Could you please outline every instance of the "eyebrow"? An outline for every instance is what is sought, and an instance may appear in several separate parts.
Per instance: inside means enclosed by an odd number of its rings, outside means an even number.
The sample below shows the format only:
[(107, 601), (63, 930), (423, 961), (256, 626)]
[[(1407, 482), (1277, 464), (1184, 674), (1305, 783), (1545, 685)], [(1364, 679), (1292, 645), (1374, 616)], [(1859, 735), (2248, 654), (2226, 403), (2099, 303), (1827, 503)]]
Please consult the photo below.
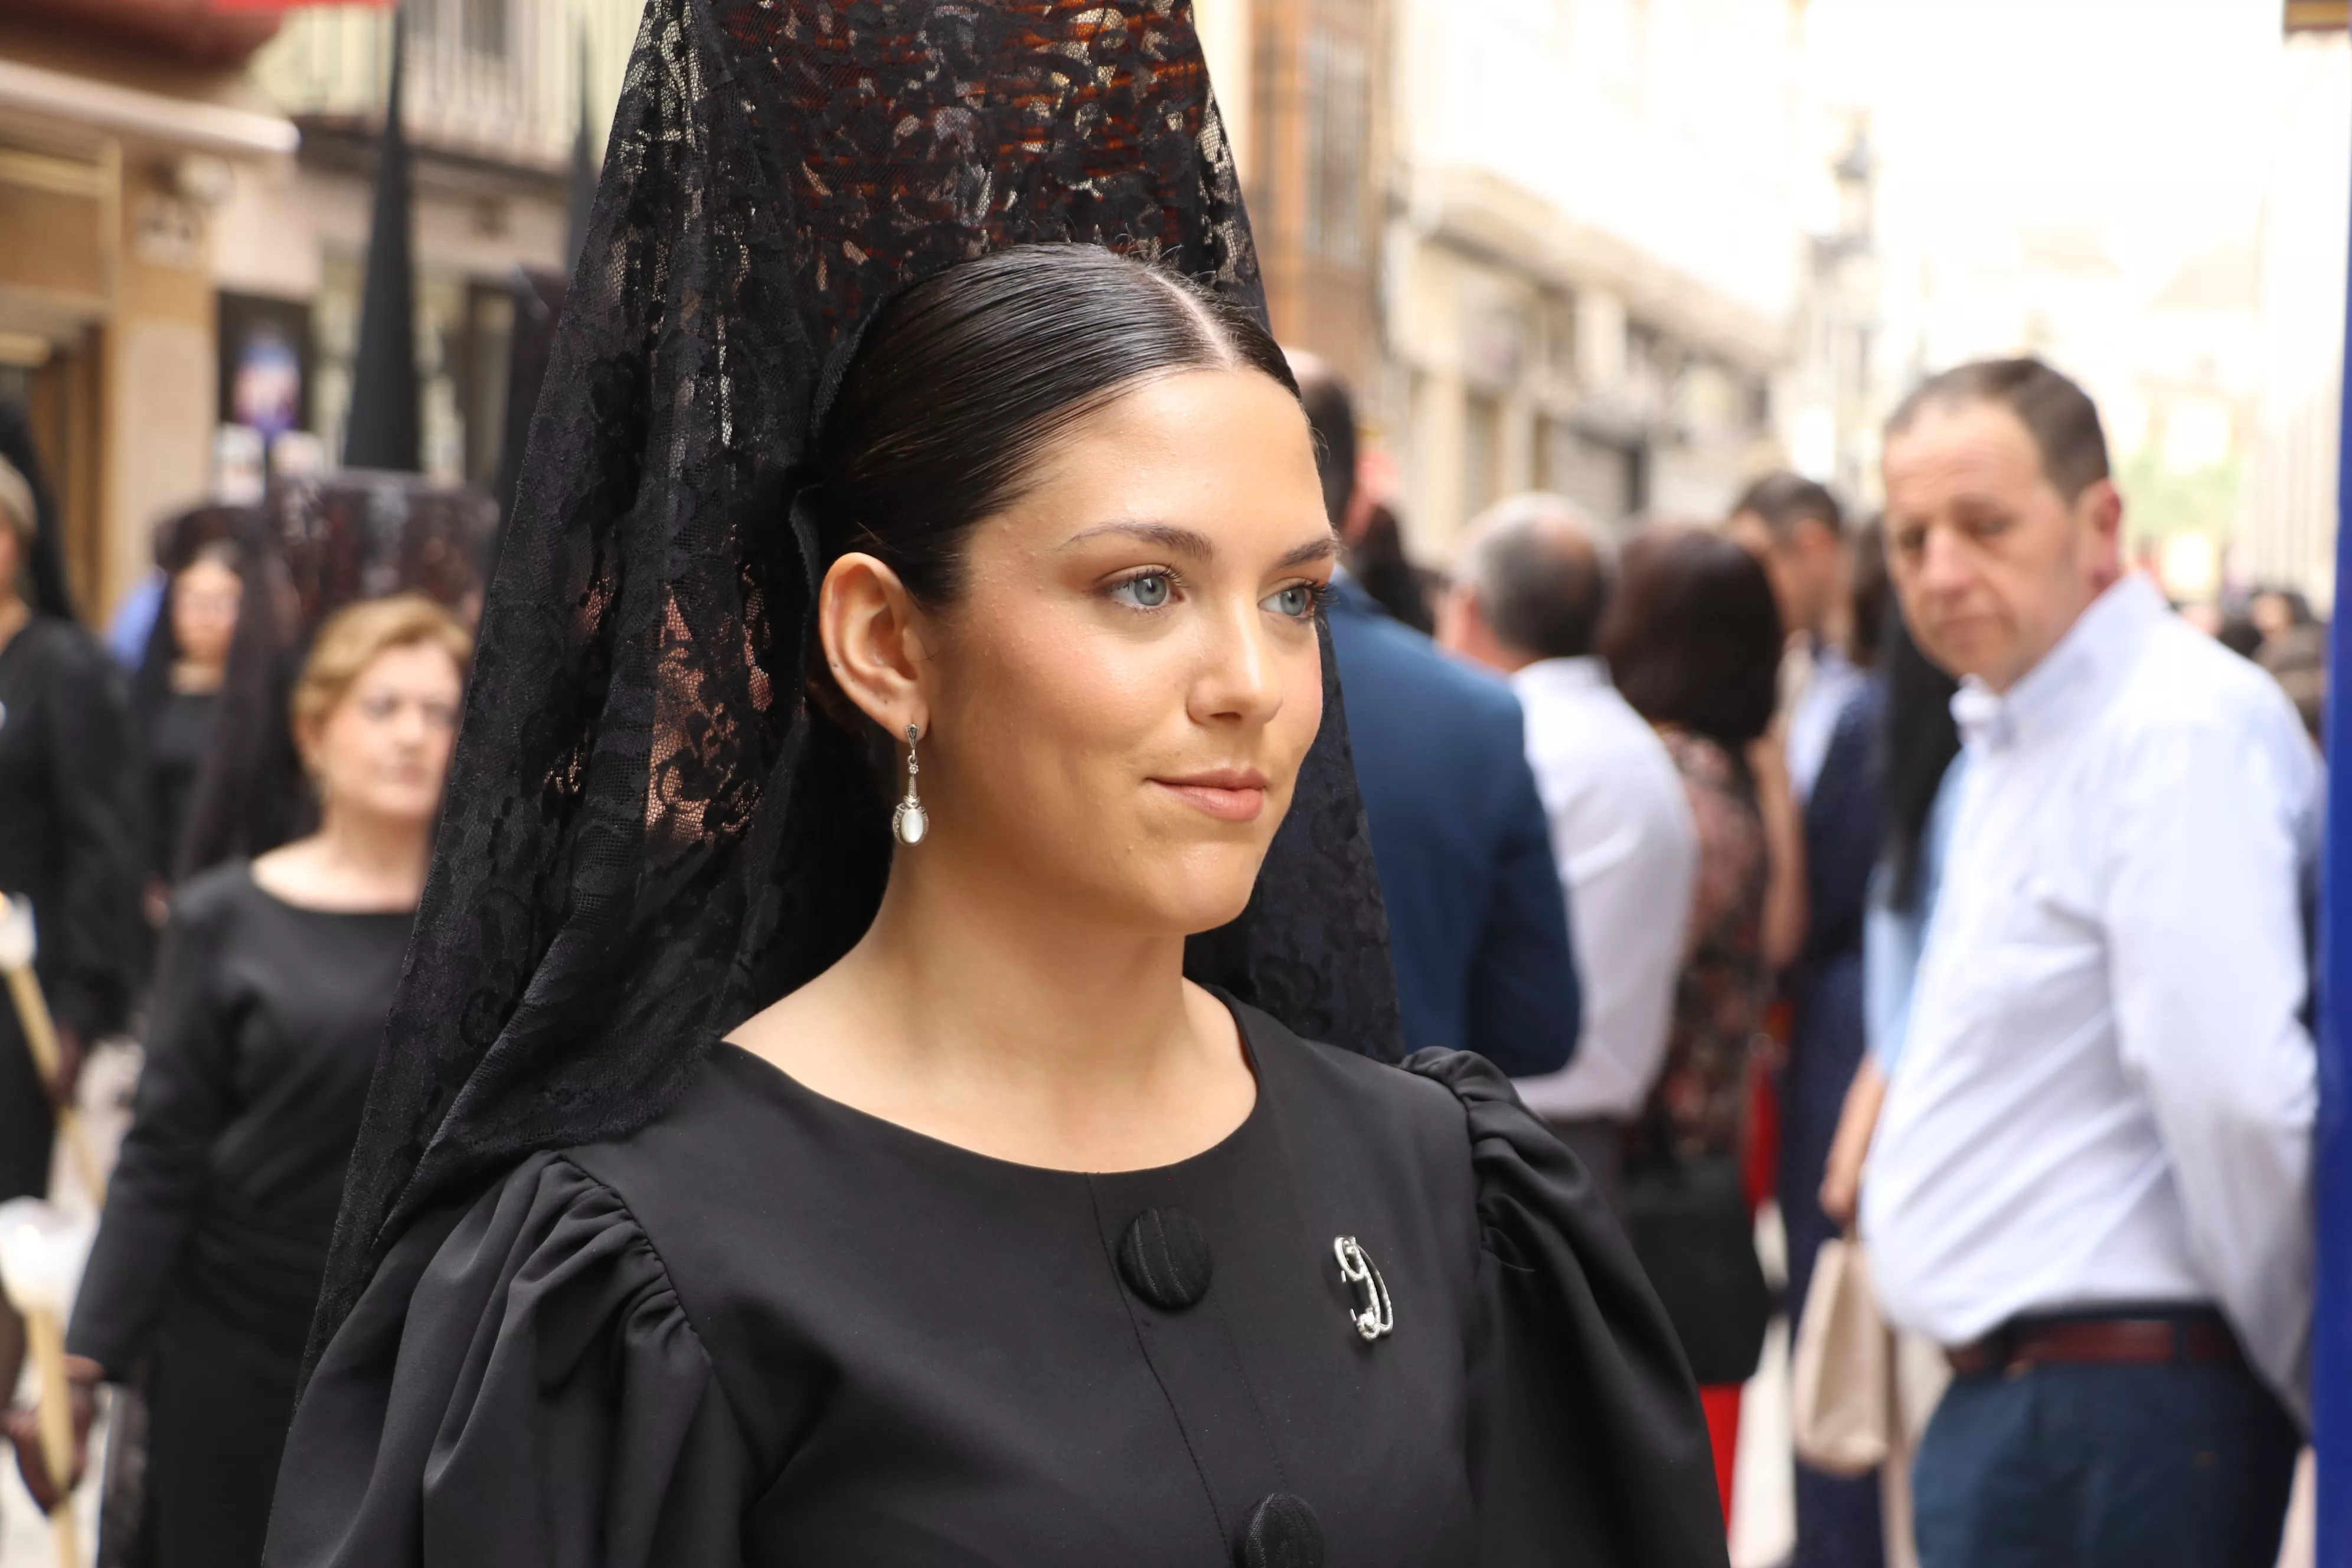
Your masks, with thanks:
[(1200, 532), (1165, 523), (1131, 520), (1118, 520), (1091, 526), (1071, 536), (1061, 548), (1067, 549), (1094, 539), (1112, 535), (1127, 536), (1160, 546), (1171, 552), (1206, 561), (1216, 553), (1211, 541)]
[(1321, 536), (1300, 545), (1286, 552), (1276, 563), (1278, 568), (1290, 568), (1319, 563), (1336, 558), (1339, 552), (1339, 541), (1335, 532), (1328, 531)]
[[(1067, 549), (1096, 538), (1110, 535), (1128, 537), (1156, 544), (1171, 552), (1203, 561), (1214, 558), (1213, 542), (1198, 531), (1166, 523), (1132, 520), (1121, 520), (1093, 525), (1071, 536), (1061, 548)], [(1328, 531), (1286, 552), (1276, 564), (1286, 569), (1331, 559), (1339, 553), (1337, 534)]]

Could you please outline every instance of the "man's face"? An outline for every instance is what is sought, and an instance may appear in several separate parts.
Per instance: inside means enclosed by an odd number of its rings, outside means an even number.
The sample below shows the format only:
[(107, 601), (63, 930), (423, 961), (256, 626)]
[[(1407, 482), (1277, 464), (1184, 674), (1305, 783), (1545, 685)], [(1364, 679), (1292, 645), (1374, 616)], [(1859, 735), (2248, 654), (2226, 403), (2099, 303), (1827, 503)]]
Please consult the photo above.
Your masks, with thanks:
[(1976, 677), (1996, 690), (2007, 690), (2053, 647), (2089, 605), (2119, 576), (2120, 498), (2110, 481), (2097, 480), (2071, 503), (2050, 481), (2032, 437), (2017, 416), (1997, 403), (1975, 402), (1927, 405), (1884, 449), (1888, 568), (1908, 625), (1923, 651), (1952, 675)]
[(1762, 517), (1751, 511), (1736, 512), (1727, 526), (1727, 533), (1762, 563), (1772, 586), (1785, 631), (1822, 637), (1832, 631), (1836, 610), (1847, 590), (1848, 567), (1844, 540), (1815, 518), (1800, 518), (1783, 533), (1776, 533)]

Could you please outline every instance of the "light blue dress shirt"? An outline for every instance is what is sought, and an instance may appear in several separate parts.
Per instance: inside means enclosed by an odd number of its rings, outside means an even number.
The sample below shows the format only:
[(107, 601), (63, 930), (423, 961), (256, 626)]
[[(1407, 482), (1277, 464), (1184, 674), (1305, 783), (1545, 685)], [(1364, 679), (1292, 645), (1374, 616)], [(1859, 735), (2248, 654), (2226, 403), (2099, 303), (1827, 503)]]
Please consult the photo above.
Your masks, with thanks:
[(1956, 754), (1943, 774), (1920, 837), (1914, 908), (1900, 911), (1889, 906), (1893, 868), (1883, 862), (1875, 871), (1864, 916), (1864, 1024), (1868, 1048), (1883, 1074), (1891, 1077), (1906, 1040), (1917, 968), (1936, 904), (1968, 764), (1966, 752)]

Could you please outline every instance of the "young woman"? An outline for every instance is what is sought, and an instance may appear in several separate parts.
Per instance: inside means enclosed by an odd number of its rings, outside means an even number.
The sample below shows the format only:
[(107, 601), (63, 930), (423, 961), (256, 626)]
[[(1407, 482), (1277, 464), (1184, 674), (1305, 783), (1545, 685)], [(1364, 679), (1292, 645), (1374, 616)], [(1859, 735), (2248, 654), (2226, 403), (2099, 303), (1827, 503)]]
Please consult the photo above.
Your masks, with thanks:
[[(67, 1336), (73, 1377), (84, 1392), (100, 1381), (136, 1382), (145, 1395), (149, 1420), (142, 1557), (163, 1568), (257, 1563), (302, 1352), (341, 1187), (426, 867), (428, 833), (441, 796), (470, 641), (446, 612), (425, 598), (404, 595), (357, 604), (329, 619), (314, 642), (293, 692), (294, 731), (321, 811), (318, 832), (250, 861), (227, 863), (191, 879), (176, 894), (153, 995), (139, 1097)], [(18, 1448), (28, 1472), (37, 1471), (37, 1447)], [(37, 1496), (47, 1478), (27, 1473)]]
[[(1643, 1262), (1665, 1296), (1707, 1397), (1720, 1495), (1728, 1512), (1742, 1383), (1753, 1372), (1769, 1313), (1740, 1194), (1756, 1051), (1780, 970), (1796, 956), (1804, 924), (1803, 836), (1773, 721), (1784, 635), (1769, 578), (1751, 552), (1720, 533), (1665, 527), (1630, 542), (1597, 644), (1619, 691), (1659, 732), (1682, 775), (1697, 828), (1699, 860), (1684, 961), (1661, 1071), (1643, 1116), (1626, 1131), (1626, 1186)], [(1643, 1193), (1676, 1209), (1645, 1227)]]
[(1483, 1063), (1444, 1054), (1402, 1069), (1293, 1032), (1381, 1049), (1381, 931), (1315, 612), (1335, 553), (1297, 389), (1255, 306), (1247, 239), (1185, 8), (1158, 1), (837, 8), (811, 0), (659, 0), (650, 10), (494, 590), (432, 886), (350, 1184), (318, 1364), (299, 1408), (268, 1548), (277, 1568), (393, 1563), (1133, 1565), (1724, 1562), (1698, 1409), (1666, 1324), (1575, 1164)]
[(132, 689), (132, 711), (142, 749), (147, 818), (147, 900), (151, 921), (161, 923), (175, 873), (182, 834), (199, 774), (211, 746), (223, 683), (245, 590), (239, 543), (216, 532), (227, 523), (220, 510), (206, 509), (178, 518), (173, 532), (208, 532), (216, 535), (189, 549), (173, 544), (169, 552), (181, 558), (168, 577), (163, 605)]

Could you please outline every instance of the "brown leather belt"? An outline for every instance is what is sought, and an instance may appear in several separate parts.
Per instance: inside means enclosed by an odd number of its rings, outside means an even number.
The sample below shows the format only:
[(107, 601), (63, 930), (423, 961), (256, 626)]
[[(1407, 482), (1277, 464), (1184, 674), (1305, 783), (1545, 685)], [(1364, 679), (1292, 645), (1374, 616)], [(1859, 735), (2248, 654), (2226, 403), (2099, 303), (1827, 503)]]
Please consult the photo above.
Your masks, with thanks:
[(2242, 1363), (2242, 1351), (2226, 1321), (2217, 1312), (2167, 1317), (2055, 1318), (2018, 1320), (1979, 1341), (1947, 1350), (1954, 1373), (1966, 1377), (1996, 1372), (2015, 1373), (2037, 1365), (2062, 1363), (2127, 1364), (2176, 1363)]

